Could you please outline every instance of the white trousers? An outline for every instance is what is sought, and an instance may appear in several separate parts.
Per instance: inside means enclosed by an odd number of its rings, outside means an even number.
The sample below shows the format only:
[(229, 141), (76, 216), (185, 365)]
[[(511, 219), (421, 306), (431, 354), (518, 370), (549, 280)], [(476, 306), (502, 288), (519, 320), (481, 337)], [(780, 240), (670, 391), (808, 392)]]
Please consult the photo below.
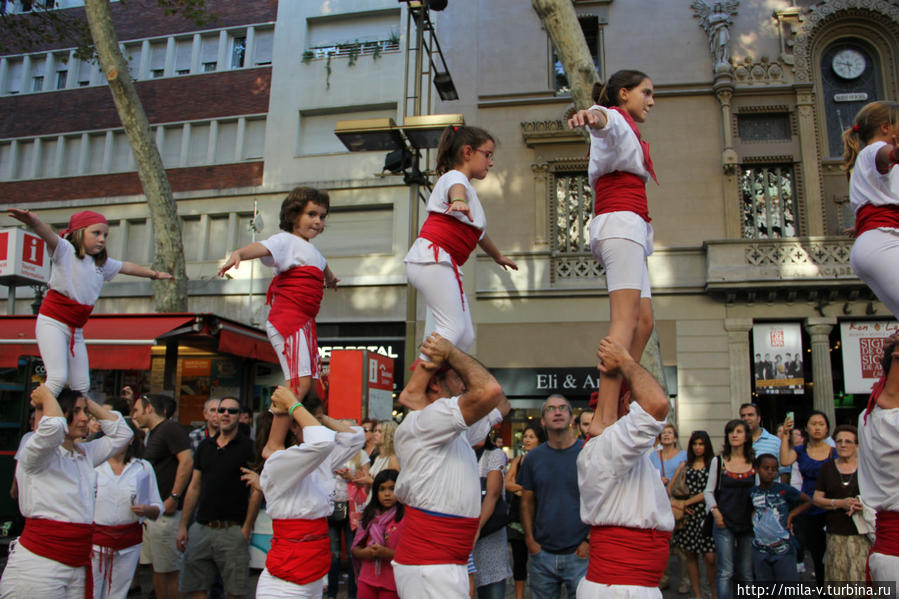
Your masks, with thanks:
[(852, 267), (856, 273), (867, 285), (894, 316), (899, 318), (899, 276), (897, 276), (897, 265), (899, 265), (899, 229), (882, 230), (877, 228), (865, 232), (856, 239), (851, 250), (850, 259)]
[(88, 357), (83, 335), (83, 329), (76, 329), (74, 340), (74, 356), (70, 350), (71, 330), (68, 325), (43, 315), (38, 315), (36, 322), (35, 335), (47, 375), (46, 385), (54, 395), (58, 396), (68, 382), (70, 388), (77, 391), (86, 392), (90, 389), (89, 366)]
[(870, 554), (868, 563), (871, 575), (873, 581), (880, 582), (892, 582), (899, 585), (899, 557), (876, 553)]
[(662, 594), (660, 589), (656, 587), (650, 587), (631, 585), (613, 585), (596, 583), (589, 581), (585, 577), (579, 582), (576, 593), (576, 599), (662, 599)]
[(94, 599), (125, 599), (135, 572), (140, 554), (141, 544), (113, 552), (111, 579), (111, 585), (109, 573), (103, 569), (106, 564), (101, 563), (99, 546), (94, 545), (92, 559), (94, 590)]
[(19, 543), (15, 543), (10, 552), (6, 567), (0, 580), (0, 598), (5, 599), (84, 599), (86, 569), (82, 567), (71, 567), (51, 559), (40, 556), (29, 551)]
[(325, 585), (326, 576), (321, 579), (303, 585), (299, 585), (276, 577), (270, 574), (265, 568), (259, 577), (256, 589), (256, 599), (321, 599)]
[[(453, 266), (441, 263), (406, 263), (407, 279), (422, 295), (434, 319), (434, 330), (430, 330), (426, 327), (425, 338), (435, 331), (459, 349), (467, 352), (474, 344), (475, 336), (472, 322), (469, 302), (461, 290)], [(421, 359), (427, 359), (424, 355)]]
[[(278, 357), (285, 380), (291, 381), (290, 367), (287, 358), (284, 354), (284, 348), (285, 342), (283, 337), (277, 330), (275, 326), (268, 321), (265, 324), (268, 337)], [(302, 329), (296, 334), (299, 342), (297, 355), (298, 361), (296, 372), (298, 377), (310, 376), (312, 372), (311, 365), (311, 358), (307, 340), (305, 334)]]
[(468, 569), (466, 565), (450, 564), (428, 565), (403, 565), (393, 562), (394, 577), (397, 587), (397, 593), (401, 599), (469, 599), (469, 588)]
[(594, 257), (605, 269), (608, 292), (624, 289), (640, 289), (642, 298), (651, 298), (651, 285), (643, 246), (633, 240), (622, 238), (608, 238), (591, 241), (591, 250)]

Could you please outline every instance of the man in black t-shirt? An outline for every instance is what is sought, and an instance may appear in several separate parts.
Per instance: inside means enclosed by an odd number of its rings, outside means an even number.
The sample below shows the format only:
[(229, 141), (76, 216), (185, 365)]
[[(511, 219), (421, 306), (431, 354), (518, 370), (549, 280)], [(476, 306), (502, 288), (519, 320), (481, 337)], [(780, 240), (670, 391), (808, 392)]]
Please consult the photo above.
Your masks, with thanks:
[[(186, 552), (179, 589), (191, 597), (205, 597), (217, 570), (222, 576), (226, 593), (235, 597), (245, 595), (249, 589), (249, 540), (261, 502), (261, 493), (249, 489), (241, 479), (241, 467), (248, 467), (255, 458), (254, 442), (237, 428), (241, 404), (234, 398), (223, 398), (219, 405), (219, 432), (213, 437), (203, 440), (197, 448), (192, 476), (185, 498), (184, 508), (177, 538), (178, 547)], [(197, 520), (188, 527), (195, 508)]]
[(140, 397), (136, 402), (132, 416), (136, 426), (150, 429), (144, 456), (153, 466), (156, 474), (160, 497), (164, 499), (164, 511), (156, 521), (147, 520), (142, 549), (142, 563), (152, 562), (155, 595), (159, 599), (178, 598), (178, 574), (181, 569), (182, 557), (175, 542), (181, 517), (182, 498), (189, 482), (194, 462), (188, 434), (180, 424), (165, 417), (168, 396), (153, 394)]

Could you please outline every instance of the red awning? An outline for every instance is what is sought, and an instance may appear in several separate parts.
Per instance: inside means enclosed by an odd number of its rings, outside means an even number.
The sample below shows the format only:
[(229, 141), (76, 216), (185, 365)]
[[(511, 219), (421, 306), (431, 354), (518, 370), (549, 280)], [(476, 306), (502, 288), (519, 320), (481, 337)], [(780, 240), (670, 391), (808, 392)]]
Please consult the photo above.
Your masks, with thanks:
[(219, 332), (219, 338), (218, 351), (244, 357), (277, 364), (279, 363), (277, 355), (268, 338), (251, 329), (230, 323), (221, 323), (221, 328)]
[[(150, 370), (151, 350), (159, 338), (195, 321), (196, 314), (143, 314), (113, 315), (99, 314), (92, 316), (84, 328), (84, 335), (91, 368), (101, 370)], [(35, 316), (6, 316), (0, 318), (0, 367), (15, 367), (19, 356), (25, 355), (40, 356), (34, 336)]]

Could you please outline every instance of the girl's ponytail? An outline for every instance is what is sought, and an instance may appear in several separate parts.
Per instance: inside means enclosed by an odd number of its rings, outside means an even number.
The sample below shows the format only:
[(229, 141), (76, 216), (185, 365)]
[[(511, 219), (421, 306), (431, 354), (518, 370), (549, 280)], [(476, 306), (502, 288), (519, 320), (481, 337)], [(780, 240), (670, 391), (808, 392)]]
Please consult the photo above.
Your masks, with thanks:
[(876, 101), (868, 104), (861, 109), (856, 116), (854, 124), (842, 133), (842, 139), (844, 148), (843, 161), (843, 169), (849, 172), (853, 168), (859, 152), (870, 142), (884, 123), (888, 123), (895, 127), (899, 122), (899, 103), (891, 101)]
[(595, 104), (609, 108), (618, 106), (619, 102), (619, 94), (621, 89), (630, 90), (640, 85), (648, 77), (645, 73), (635, 70), (619, 70), (609, 77), (607, 81), (603, 84), (598, 82), (594, 84), (592, 92), (593, 99)]
[(460, 126), (448, 126), (443, 131), (437, 148), (436, 173), (440, 176), (453, 169), (462, 162), (461, 152), (463, 147), (468, 145), (475, 149), (488, 141), (495, 141), (488, 132), (478, 127)]

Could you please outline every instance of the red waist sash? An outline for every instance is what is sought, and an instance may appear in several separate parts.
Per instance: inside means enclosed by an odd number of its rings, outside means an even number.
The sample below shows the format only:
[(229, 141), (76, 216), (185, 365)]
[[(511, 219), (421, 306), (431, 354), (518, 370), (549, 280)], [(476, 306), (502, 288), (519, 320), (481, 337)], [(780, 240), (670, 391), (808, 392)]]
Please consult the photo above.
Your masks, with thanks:
[(873, 553), (879, 553), (887, 555), (899, 557), (899, 512), (895, 511), (878, 511), (876, 515), (875, 536), (875, 541), (871, 551)]
[(54, 290), (50, 289), (46, 294), (40, 306), (39, 314), (52, 318), (69, 326), (72, 335), (70, 341), (70, 351), (74, 356), (74, 342), (75, 330), (83, 327), (87, 322), (94, 307), (93, 305), (81, 304)]
[(663, 575), (668, 562), (671, 532), (652, 529), (643, 529), (614, 526), (592, 526), (590, 536), (590, 550), (587, 580), (599, 584), (657, 587)]
[(100, 571), (103, 575), (103, 580), (107, 587), (107, 593), (111, 588), (115, 551), (142, 544), (142, 528), (140, 523), (135, 523), (114, 526), (94, 524), (93, 535), (93, 544), (101, 547), (99, 556), (100, 562)]
[(306, 584), (320, 579), (328, 573), (331, 561), (327, 518), (318, 519), (273, 519), (273, 536), (270, 549), (267, 555), (265, 565), (270, 574), (276, 577), (298, 585)]
[(281, 273), (274, 277), (267, 291), (266, 304), (271, 306), (268, 319), (284, 339), (284, 354), (287, 359), (291, 387), (296, 391), (298, 368), (299, 342), (297, 333), (302, 330), (305, 335), (311, 363), (311, 373), (313, 377), (317, 376), (319, 369), (319, 359), (315, 318), (319, 310), (324, 290), (324, 273), (321, 269), (311, 266), (297, 266)]
[(93, 524), (73, 523), (37, 518), (26, 518), (25, 528), (18, 541), (24, 547), (33, 553), (71, 567), (85, 567), (85, 599), (93, 599), (93, 584), (91, 558)]
[(899, 229), (899, 205), (876, 206), (869, 204), (864, 204), (856, 213), (856, 237), (869, 230), (882, 227)]
[(472, 550), (479, 522), (478, 518), (443, 516), (417, 509), (411, 506), (406, 506), (403, 520), (404, 525), (394, 557), (396, 563), (404, 565), (419, 565), (452, 564), (467, 565), (469, 555)]
[(443, 214), (431, 212), (420, 230), (419, 237), (431, 241), (429, 248), (433, 250), (435, 263), (438, 261), (440, 248), (444, 249), (450, 256), (453, 268), (459, 287), (464, 312), (464, 292), (458, 267), (466, 262), (477, 245), (482, 233), (480, 230), (453, 217)]
[(635, 174), (623, 171), (615, 171), (599, 177), (595, 184), (595, 198), (594, 211), (595, 215), (619, 211), (628, 211), (637, 214), (647, 222), (651, 222), (648, 211), (645, 183), (642, 178)]

